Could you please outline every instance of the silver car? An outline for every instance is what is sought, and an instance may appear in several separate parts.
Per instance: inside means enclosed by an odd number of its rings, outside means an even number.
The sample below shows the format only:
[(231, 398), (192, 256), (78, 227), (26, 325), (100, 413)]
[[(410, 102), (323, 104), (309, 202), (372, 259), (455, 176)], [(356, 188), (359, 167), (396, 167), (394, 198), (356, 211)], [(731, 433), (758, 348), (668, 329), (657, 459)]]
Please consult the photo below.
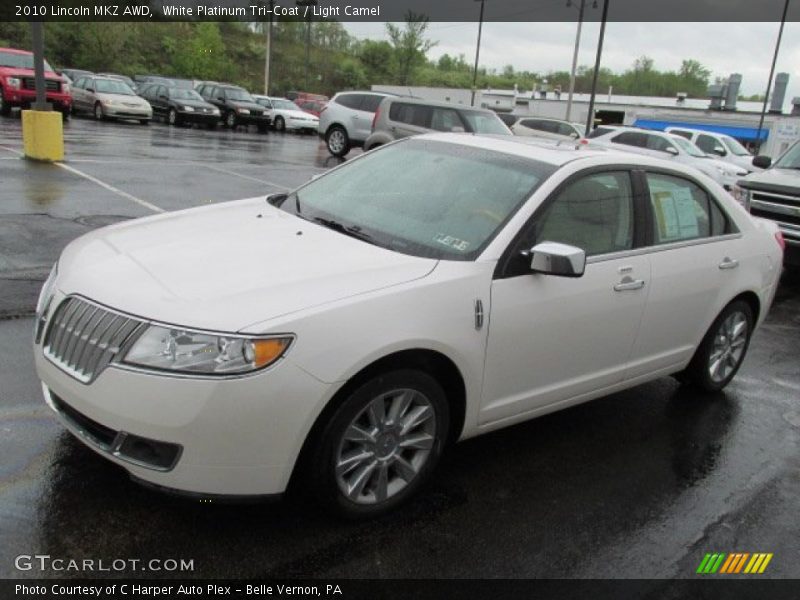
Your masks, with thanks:
[(494, 111), (450, 103), (434, 102), (409, 97), (387, 97), (381, 103), (375, 115), (371, 134), (364, 143), (364, 150), (367, 151), (401, 138), (433, 131), (452, 132), (464, 132), (482, 134), (511, 135), (511, 132)]
[(318, 133), (325, 141), (330, 153), (338, 157), (343, 157), (354, 147), (360, 147), (371, 133), (374, 114), (382, 100), (392, 94), (368, 91), (338, 92), (322, 110), (319, 117)]
[(83, 76), (74, 82), (72, 91), (73, 99), (72, 109), (74, 113), (82, 112), (91, 114), (98, 120), (113, 118), (138, 120), (141, 124), (148, 124), (153, 114), (151, 105), (144, 99), (140, 97), (124, 82), (114, 78), (97, 76)]

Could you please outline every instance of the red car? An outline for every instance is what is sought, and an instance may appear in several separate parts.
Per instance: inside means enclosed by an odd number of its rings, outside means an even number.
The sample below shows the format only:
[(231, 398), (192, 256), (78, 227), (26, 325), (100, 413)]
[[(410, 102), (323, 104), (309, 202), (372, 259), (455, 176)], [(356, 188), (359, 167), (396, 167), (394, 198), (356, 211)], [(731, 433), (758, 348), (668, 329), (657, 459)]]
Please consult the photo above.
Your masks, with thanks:
[(316, 101), (308, 101), (302, 102), (298, 104), (300, 109), (304, 111), (317, 117), (319, 117), (327, 102), (314, 100)]
[[(36, 93), (35, 88), (34, 65), (32, 52), (10, 48), (0, 48), (0, 115), (8, 116), (13, 107), (28, 108), (35, 100)], [(51, 66), (45, 60), (46, 99), (53, 105), (54, 109), (61, 111), (65, 118), (69, 115), (72, 103), (72, 99), (69, 85), (61, 76), (54, 72)]]

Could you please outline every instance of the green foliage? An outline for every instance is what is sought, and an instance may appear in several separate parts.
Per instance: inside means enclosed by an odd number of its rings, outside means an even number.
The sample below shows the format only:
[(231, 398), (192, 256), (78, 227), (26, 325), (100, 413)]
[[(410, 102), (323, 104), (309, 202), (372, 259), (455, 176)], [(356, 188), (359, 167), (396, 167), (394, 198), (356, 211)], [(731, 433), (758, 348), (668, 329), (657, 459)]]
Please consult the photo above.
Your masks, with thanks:
[[(127, 74), (160, 74), (179, 77), (227, 81), (241, 85), (255, 92), (263, 92), (267, 23), (219, 22), (92, 23), (48, 22), (45, 27), (46, 56), (55, 67), (74, 67)], [(340, 22), (328, 21), (298, 22), (274, 22), (272, 32), (271, 93), (295, 90), (332, 94), (343, 89), (365, 88), (373, 84), (467, 88), (473, 87), (473, 64), (463, 55), (444, 54), (434, 61), (426, 56), (437, 43), (427, 38), (428, 19), (409, 12), (404, 25), (386, 24), (388, 41), (358, 40), (350, 35)], [(659, 71), (650, 57), (640, 55), (628, 70), (618, 74), (602, 67), (598, 79), (598, 93), (604, 94), (611, 86), (615, 94), (672, 96), (684, 91), (691, 97), (705, 97), (711, 71), (696, 60), (685, 59), (677, 71)], [(479, 67), (475, 84), (478, 89), (488, 88), (530, 90), (545, 83), (550, 90), (559, 87), (565, 93), (569, 88), (569, 72), (565, 70), (537, 73), (517, 70), (510, 63), (498, 71)], [(26, 23), (0, 22), (0, 45), (30, 48), (30, 26)], [(575, 90), (579, 92), (590, 92), (593, 72), (590, 67), (582, 66), (577, 70)]]

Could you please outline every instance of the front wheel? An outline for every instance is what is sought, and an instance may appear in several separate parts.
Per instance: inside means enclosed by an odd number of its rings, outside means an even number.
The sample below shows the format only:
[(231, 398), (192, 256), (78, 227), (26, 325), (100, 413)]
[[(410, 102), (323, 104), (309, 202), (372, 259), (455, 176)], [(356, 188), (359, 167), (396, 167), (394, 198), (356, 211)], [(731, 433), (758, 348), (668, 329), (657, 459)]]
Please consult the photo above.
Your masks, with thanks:
[(320, 502), (335, 513), (346, 518), (369, 518), (388, 512), (414, 495), (430, 476), (438, 463), (447, 438), (449, 423), (449, 410), (444, 390), (434, 378), (422, 371), (403, 369), (378, 375), (354, 390), (334, 413), (320, 435), (308, 473), (310, 482)]
[(3, 90), (4, 89), (0, 88), (0, 115), (6, 117), (10, 116), (11, 112), (11, 105), (7, 102), (5, 100), (3, 96)]
[(99, 102), (95, 104), (94, 111), (94, 116), (96, 120), (100, 121), (105, 119), (105, 115), (101, 104)]
[(343, 157), (350, 151), (350, 142), (349, 137), (345, 129), (340, 126), (335, 126), (328, 130), (326, 137), (326, 144), (328, 149), (331, 154), (337, 157)]
[(232, 111), (226, 114), (225, 122), (226, 126), (232, 129), (236, 128), (237, 122), (236, 114)]
[(178, 126), (180, 123), (179, 116), (175, 108), (171, 108), (168, 113), (167, 118), (168, 124), (171, 126)]
[(724, 388), (733, 379), (741, 365), (749, 345), (754, 323), (753, 311), (747, 303), (742, 300), (736, 300), (725, 307), (709, 329), (686, 370), (681, 374), (683, 379), (688, 379), (704, 391), (715, 392)]
[(284, 132), (286, 128), (284, 118), (281, 116), (277, 116), (275, 120), (275, 127), (276, 131), (283, 132)]

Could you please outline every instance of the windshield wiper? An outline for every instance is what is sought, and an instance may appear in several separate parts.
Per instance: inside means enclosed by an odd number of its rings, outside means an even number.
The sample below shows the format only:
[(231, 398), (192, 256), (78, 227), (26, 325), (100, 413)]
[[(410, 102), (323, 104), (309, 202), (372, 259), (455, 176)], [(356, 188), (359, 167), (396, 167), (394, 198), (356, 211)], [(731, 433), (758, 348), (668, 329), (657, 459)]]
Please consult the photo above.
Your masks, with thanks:
[(374, 241), (370, 235), (362, 231), (360, 227), (356, 225), (347, 225), (335, 220), (318, 217), (314, 217), (313, 221), (328, 228), (338, 232), (375, 245), (380, 245)]

